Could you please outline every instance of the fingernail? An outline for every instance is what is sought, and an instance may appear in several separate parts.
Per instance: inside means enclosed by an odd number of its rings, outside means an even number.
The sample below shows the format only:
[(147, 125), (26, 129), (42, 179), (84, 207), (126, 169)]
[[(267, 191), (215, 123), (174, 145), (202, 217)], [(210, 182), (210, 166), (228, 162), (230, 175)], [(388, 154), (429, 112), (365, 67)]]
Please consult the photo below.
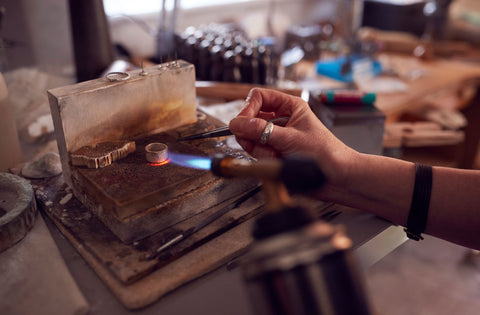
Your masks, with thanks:
[(253, 89), (251, 89), (248, 94), (245, 100), (245, 105), (248, 105), (250, 102), (252, 95)]

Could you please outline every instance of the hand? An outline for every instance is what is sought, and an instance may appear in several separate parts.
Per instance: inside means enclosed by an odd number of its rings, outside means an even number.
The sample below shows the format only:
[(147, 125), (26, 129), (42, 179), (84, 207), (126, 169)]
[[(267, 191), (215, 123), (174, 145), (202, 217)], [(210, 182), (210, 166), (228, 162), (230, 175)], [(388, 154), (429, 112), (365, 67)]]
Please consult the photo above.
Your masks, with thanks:
[[(330, 132), (311, 111), (308, 104), (299, 98), (273, 90), (256, 88), (251, 90), (246, 100), (246, 106), (230, 123), (230, 129), (234, 134), (238, 142), (248, 153), (257, 158), (280, 157), (295, 153), (309, 155), (317, 159), (328, 178), (332, 179), (340, 174), (341, 170), (345, 169), (343, 162), (356, 152), (347, 147)], [(291, 117), (285, 126), (275, 125), (266, 144), (261, 144), (260, 139), (268, 120), (277, 117)]]
[[(318, 119), (303, 100), (280, 92), (264, 89), (253, 89), (246, 100), (246, 107), (230, 123), (230, 129), (244, 149), (255, 157), (280, 157), (295, 153), (307, 154), (315, 158), (327, 179), (326, 184), (314, 194), (318, 198), (365, 210), (400, 225), (407, 225), (415, 179), (415, 166), (409, 162), (382, 156), (359, 153), (349, 148), (334, 136)], [(480, 196), (476, 190), (480, 183), (480, 170), (465, 170), (435, 166), (426, 232), (464, 246), (480, 249), (478, 234), (480, 223), (480, 217), (477, 210), (480, 205)], [(288, 123), (284, 126), (275, 125), (267, 143), (261, 144), (260, 139), (267, 123), (265, 119), (290, 116)]]

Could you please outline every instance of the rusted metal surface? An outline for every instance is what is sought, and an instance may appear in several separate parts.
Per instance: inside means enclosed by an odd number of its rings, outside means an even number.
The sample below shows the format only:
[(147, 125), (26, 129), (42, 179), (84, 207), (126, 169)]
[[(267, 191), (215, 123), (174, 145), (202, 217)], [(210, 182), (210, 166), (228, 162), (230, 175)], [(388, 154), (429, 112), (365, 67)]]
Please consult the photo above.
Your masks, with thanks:
[(39, 204), (39, 208), (49, 216), (59, 228), (75, 245), (80, 246), (94, 255), (99, 262), (103, 265), (121, 282), (125, 284), (130, 284), (145, 277), (153, 271), (166, 265), (192, 250), (258, 214), (263, 204), (262, 194), (256, 194), (241, 204), (238, 208), (234, 208), (181, 242), (169, 248), (152, 260), (147, 259), (148, 255), (167, 242), (174, 236), (188, 231), (197, 226), (207, 218), (231, 202), (225, 201), (175, 225), (132, 244), (126, 244), (121, 241), (95, 216), (75, 196), (62, 205), (62, 200), (71, 193), (71, 188), (65, 184), (62, 177), (55, 177), (42, 181), (35, 181), (36, 195)]
[(175, 141), (181, 136), (218, 127), (222, 123), (209, 116), (204, 119), (186, 126), (136, 140), (136, 151), (107, 167), (96, 169), (81, 167), (71, 167), (74, 194), (124, 242), (136, 241), (186, 219), (253, 187), (258, 182), (250, 179), (240, 180), (228, 180), (217, 178), (208, 171), (182, 167), (171, 163), (162, 165), (148, 162), (145, 158), (145, 146), (155, 141), (166, 144), (170, 152), (201, 156), (208, 156), (218, 153), (234, 154), (239, 157), (248, 158), (239, 151), (232, 150), (224, 144), (224, 138), (181, 142)]
[[(116, 203), (115, 215), (122, 219), (141, 211), (136, 206), (144, 199), (153, 194), (158, 196), (154, 198), (156, 203), (161, 203), (172, 199), (205, 183), (214, 179), (208, 172), (178, 166), (171, 163), (163, 165), (159, 165), (146, 161), (144, 156), (145, 148), (145, 143), (151, 143), (149, 139), (137, 140), (137, 150), (124, 159), (105, 168), (99, 169), (73, 168), (73, 172), (78, 175), (83, 184), (94, 186), (104, 197), (98, 202), (109, 201)], [(174, 151), (198, 155), (206, 155), (206, 153), (186, 145), (176, 144), (173, 136), (167, 133), (154, 138), (166, 144)], [(133, 202), (131, 207), (127, 206)]]

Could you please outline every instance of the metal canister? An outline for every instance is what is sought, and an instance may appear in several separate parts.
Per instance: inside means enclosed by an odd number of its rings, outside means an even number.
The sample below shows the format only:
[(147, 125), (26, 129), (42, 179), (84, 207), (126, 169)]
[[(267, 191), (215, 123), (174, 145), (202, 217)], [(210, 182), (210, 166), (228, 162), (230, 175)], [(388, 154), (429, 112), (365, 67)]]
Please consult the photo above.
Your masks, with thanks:
[(342, 228), (323, 222), (316, 222), (300, 228), (273, 235), (257, 241), (243, 263), (243, 272), (254, 308), (257, 314), (332, 314), (336, 315), (371, 314), (360, 274), (357, 270), (351, 250), (352, 242), (345, 234)]

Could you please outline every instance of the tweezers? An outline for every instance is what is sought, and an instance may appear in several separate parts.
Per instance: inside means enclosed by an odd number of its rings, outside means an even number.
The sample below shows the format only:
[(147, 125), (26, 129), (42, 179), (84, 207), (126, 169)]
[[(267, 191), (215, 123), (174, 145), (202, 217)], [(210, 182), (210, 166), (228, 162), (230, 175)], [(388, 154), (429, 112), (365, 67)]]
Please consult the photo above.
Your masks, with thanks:
[[(193, 140), (209, 138), (227, 136), (233, 135), (228, 126), (224, 126), (226, 127), (222, 127), (214, 129), (209, 131), (191, 135), (177, 139), (176, 141), (180, 141)], [(276, 118), (269, 120), (266, 121), (269, 122), (273, 122), (271, 123), (280, 122), (284, 122), (286, 123), (289, 119), (291, 117), (278, 117), (280, 118)]]

